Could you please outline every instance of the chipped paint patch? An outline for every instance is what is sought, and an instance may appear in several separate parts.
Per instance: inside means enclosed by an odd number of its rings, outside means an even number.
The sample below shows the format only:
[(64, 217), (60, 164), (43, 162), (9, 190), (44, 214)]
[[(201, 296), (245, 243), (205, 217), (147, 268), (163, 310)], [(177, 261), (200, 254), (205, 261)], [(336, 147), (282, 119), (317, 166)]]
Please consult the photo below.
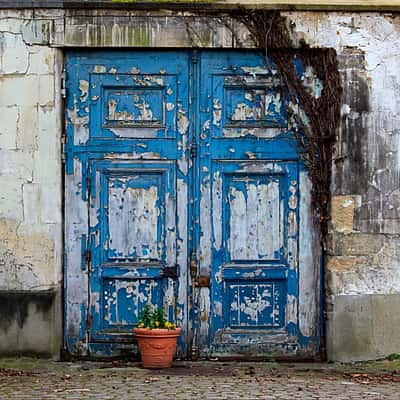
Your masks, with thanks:
[(157, 205), (158, 197), (158, 192), (157, 187), (152, 186), (147, 189), (129, 187), (127, 181), (121, 177), (117, 179), (114, 178), (110, 180), (109, 195), (109, 229), (110, 233), (109, 248), (114, 251), (118, 256), (137, 256), (143, 258), (155, 258), (159, 259), (161, 255), (157, 240), (158, 234), (158, 219), (160, 211)]
[(89, 121), (89, 115), (80, 116), (78, 108), (75, 102), (73, 110), (67, 110), (67, 115), (69, 119), (73, 126), (74, 134), (74, 145), (84, 144), (88, 141), (89, 137), (89, 129), (88, 125)]
[(182, 327), (187, 328), (187, 322), (186, 318), (188, 310), (187, 299), (187, 281), (188, 277), (187, 264), (188, 252), (187, 247), (188, 227), (188, 212), (187, 208), (188, 196), (188, 187), (186, 183), (183, 179), (177, 179), (177, 208), (179, 212), (177, 216), (178, 233), (177, 248), (177, 263), (180, 269), (177, 301), (177, 305), (179, 305), (179, 311), (176, 316)]
[(93, 69), (93, 72), (96, 73), (106, 73), (106, 67), (103, 65), (95, 65)]
[(274, 259), (281, 246), (280, 239), (280, 213), (279, 182), (272, 182), (268, 184), (256, 184), (246, 183), (245, 190), (232, 187), (229, 190), (230, 222), (229, 221), (230, 231), (229, 247), (232, 260), (251, 260)]
[(248, 136), (252, 136), (260, 138), (273, 138), (278, 136), (282, 134), (284, 130), (280, 128), (223, 128), (222, 132), (224, 137), (231, 138), (239, 138)]
[(297, 217), (295, 212), (291, 211), (290, 211), (288, 215), (288, 233), (291, 237), (292, 236), (296, 235), (297, 231)]
[(211, 198), (209, 177), (208, 176), (204, 178), (200, 188), (201, 195), (200, 206), (200, 219), (201, 223), (200, 242), (200, 275), (209, 275), (211, 270), (211, 253), (212, 243), (211, 220)]
[(178, 130), (181, 135), (186, 135), (189, 127), (189, 121), (186, 115), (186, 114), (185, 110), (184, 112), (181, 106), (179, 104), (178, 109)]
[(214, 304), (214, 313), (217, 317), (218, 316), (222, 317), (223, 314), (222, 303), (218, 301), (215, 301)]
[(307, 66), (301, 77), (301, 81), (302, 85), (306, 88), (307, 92), (312, 96), (317, 99), (320, 97), (323, 89), (323, 86), (321, 81), (317, 76), (314, 70), (311, 66)]
[(241, 68), (243, 71), (244, 72), (251, 75), (256, 79), (256, 75), (273, 75), (277, 73), (277, 70), (263, 67), (259, 66), (254, 67), (250, 67), (242, 66)]
[(286, 324), (288, 324), (292, 323), (297, 325), (298, 317), (298, 306), (297, 297), (293, 295), (289, 294), (287, 295), (286, 314)]
[[(119, 157), (123, 159), (140, 160), (158, 160), (163, 159), (159, 153), (151, 152), (139, 152), (141, 153), (135, 152), (131, 152), (133, 153), (121, 153), (120, 152)], [(105, 159), (115, 159), (115, 153), (106, 153), (104, 156)]]
[(213, 180), (212, 194), (213, 208), (213, 239), (214, 237), (213, 243), (214, 249), (219, 252), (222, 242), (222, 223), (221, 219), (222, 211), (222, 179), (220, 175), (219, 171), (214, 173)]
[(214, 99), (213, 102), (213, 125), (218, 126), (220, 125), (220, 123), (222, 115), (222, 105), (219, 99)]
[(254, 118), (253, 110), (254, 109), (245, 103), (238, 103), (231, 117), (232, 122), (233, 121), (245, 121), (249, 119), (251, 119), (250, 120)]
[(89, 88), (89, 82), (86, 80), (79, 80), (79, 89), (81, 93), (80, 97), (80, 101), (83, 102), (84, 102), (87, 100)]
[(181, 104), (178, 104), (178, 131), (182, 137), (181, 147), (182, 153), (181, 157), (178, 161), (178, 165), (183, 174), (187, 176), (189, 165), (186, 157), (186, 153), (188, 149), (188, 139), (187, 134), (189, 127), (190, 123), (186, 115), (186, 112), (182, 110)]

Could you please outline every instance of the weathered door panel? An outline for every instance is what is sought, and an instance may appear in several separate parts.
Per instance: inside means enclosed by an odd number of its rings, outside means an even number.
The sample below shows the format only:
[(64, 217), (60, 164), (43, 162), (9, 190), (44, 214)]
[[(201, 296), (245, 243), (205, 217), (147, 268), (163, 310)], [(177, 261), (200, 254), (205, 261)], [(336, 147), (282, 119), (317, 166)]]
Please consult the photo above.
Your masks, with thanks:
[[(150, 303), (163, 307), (170, 317), (176, 319), (185, 332), (180, 343), (179, 352), (186, 352), (187, 300), (186, 296), (187, 278), (188, 178), (189, 168), (188, 150), (189, 118), (189, 58), (187, 53), (159, 52), (72, 52), (67, 54), (67, 74), (66, 213), (68, 221), (66, 225), (66, 341), (71, 353), (117, 355), (134, 348), (133, 328), (144, 305)], [(79, 290), (77, 294), (76, 287), (79, 280)]]
[(294, 323), (298, 293), (297, 268), (297, 227), (298, 215), (296, 207), (297, 203), (297, 162), (234, 161), (230, 162), (222, 161), (213, 163), (212, 174), (212, 230), (214, 240), (212, 244), (212, 285), (211, 322), (213, 351), (228, 354), (242, 353), (246, 351), (246, 343), (252, 343), (247, 350), (248, 354), (254, 353), (254, 347), (265, 354), (275, 354), (280, 351), (280, 347), (291, 346), (297, 336), (297, 327)]
[[(316, 267), (299, 265), (299, 205), (301, 189), (307, 192), (309, 188), (300, 188), (298, 176), (306, 174), (300, 161), (297, 143), (289, 128), (285, 111), (286, 91), (273, 64), (266, 65), (260, 56), (248, 52), (203, 53), (201, 60), (200, 73), (199, 174), (199, 221), (198, 244), (199, 274), (203, 277), (210, 276), (210, 287), (199, 287), (196, 299), (199, 314), (196, 347), (201, 355), (229, 356), (271, 356), (275, 357), (312, 356), (319, 348), (319, 331), (315, 329), (305, 337), (299, 329), (299, 320), (304, 320), (304, 315), (299, 315), (299, 273), (308, 273)], [(310, 301), (310, 311), (315, 318), (315, 291), (319, 294), (319, 273), (313, 271), (308, 284), (313, 285), (303, 289), (312, 292), (301, 298)]]
[(90, 197), (92, 212), (90, 216), (91, 252), (93, 256), (91, 267), (90, 291), (91, 339), (114, 340), (122, 340), (121, 334), (131, 335), (133, 327), (137, 324), (140, 310), (148, 303), (164, 307), (164, 301), (170, 291), (168, 307), (172, 317), (174, 313), (174, 281), (167, 277), (169, 271), (176, 268), (176, 239), (177, 225), (176, 216), (175, 191), (176, 173), (174, 163), (170, 161), (160, 162), (147, 161), (141, 162), (104, 160), (106, 161), (92, 161)]

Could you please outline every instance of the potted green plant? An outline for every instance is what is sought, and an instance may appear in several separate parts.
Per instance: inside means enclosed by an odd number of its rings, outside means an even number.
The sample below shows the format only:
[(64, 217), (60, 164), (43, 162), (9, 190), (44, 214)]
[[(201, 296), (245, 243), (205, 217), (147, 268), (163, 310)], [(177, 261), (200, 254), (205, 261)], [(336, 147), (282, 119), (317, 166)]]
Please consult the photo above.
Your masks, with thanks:
[(151, 305), (146, 305), (143, 310), (138, 325), (134, 330), (138, 341), (138, 345), (141, 356), (142, 364), (144, 368), (168, 368), (172, 366), (173, 357), (175, 353), (176, 349), (177, 340), (181, 332), (181, 328), (176, 327), (175, 323), (171, 322), (166, 318), (162, 309), (158, 307), (155, 308)]

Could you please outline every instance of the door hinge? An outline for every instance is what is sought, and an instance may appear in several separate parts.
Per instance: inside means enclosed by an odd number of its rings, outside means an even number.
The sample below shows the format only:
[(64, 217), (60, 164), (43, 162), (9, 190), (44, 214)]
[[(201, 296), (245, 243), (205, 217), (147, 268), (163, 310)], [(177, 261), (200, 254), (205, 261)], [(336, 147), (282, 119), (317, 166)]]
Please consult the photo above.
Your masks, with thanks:
[(66, 73), (65, 68), (62, 72), (61, 77), (61, 95), (63, 99), (66, 99), (67, 95), (66, 82)]
[(165, 277), (175, 279), (177, 279), (179, 275), (178, 266), (176, 265), (172, 266), (167, 266), (163, 268), (162, 272), (162, 276)]
[(66, 159), (65, 149), (67, 141), (67, 137), (64, 132), (61, 136), (61, 159), (62, 163), (65, 163)]

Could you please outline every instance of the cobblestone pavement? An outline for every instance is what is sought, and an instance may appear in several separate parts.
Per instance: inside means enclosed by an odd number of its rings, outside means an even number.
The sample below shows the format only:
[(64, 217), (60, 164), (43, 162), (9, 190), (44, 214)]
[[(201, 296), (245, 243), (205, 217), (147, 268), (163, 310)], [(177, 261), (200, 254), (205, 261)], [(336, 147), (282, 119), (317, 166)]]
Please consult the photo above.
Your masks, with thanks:
[(208, 399), (212, 400), (229, 399), (308, 399), (400, 399), (400, 362), (387, 362), (351, 365), (327, 364), (285, 364), (269, 363), (177, 362), (173, 368), (165, 370), (145, 370), (135, 363), (91, 363), (87, 362), (67, 363), (29, 359), (2, 359), (0, 363), (0, 399), (119, 399)]

